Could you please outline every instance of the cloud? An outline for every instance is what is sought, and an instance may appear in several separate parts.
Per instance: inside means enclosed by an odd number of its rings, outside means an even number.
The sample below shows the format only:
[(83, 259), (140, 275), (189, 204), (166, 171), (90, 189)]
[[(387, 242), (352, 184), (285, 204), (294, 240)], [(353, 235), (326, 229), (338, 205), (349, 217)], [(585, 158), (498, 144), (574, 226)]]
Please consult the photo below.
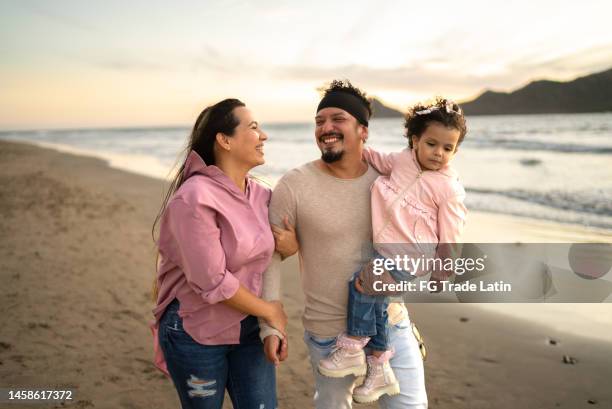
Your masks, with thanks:
[(612, 67), (612, 46), (595, 47), (552, 59), (534, 62), (526, 57), (487, 70), (485, 61), (480, 68), (476, 66), (464, 69), (455, 67), (460, 65), (456, 61), (436, 56), (418, 63), (390, 68), (374, 68), (363, 65), (345, 65), (329, 67), (320, 67), (304, 65), (296, 65), (276, 68), (276, 75), (280, 78), (324, 83), (336, 78), (342, 79), (347, 78), (357, 85), (369, 90), (373, 93), (384, 91), (397, 91), (411, 93), (429, 94), (440, 92), (451, 95), (460, 95), (464, 96), (475, 95), (486, 89), (509, 91), (525, 85), (532, 80), (546, 78), (568, 80)]
[[(141, 72), (145, 71), (160, 72), (167, 72), (171, 74), (176, 74), (187, 72), (191, 73), (204, 71), (212, 73), (216, 75), (231, 76), (240, 75), (241, 72), (251, 72), (255, 70), (255, 66), (247, 65), (238, 57), (222, 53), (217, 49), (205, 43), (199, 51), (191, 55), (178, 56), (173, 53), (159, 50), (157, 61), (151, 61), (151, 57), (119, 56), (102, 59), (86, 59), (89, 63), (99, 68), (118, 71), (130, 71)], [(73, 58), (83, 59), (83, 57), (76, 56)]]
[(96, 32), (101, 30), (97, 27), (88, 22), (86, 22), (82, 19), (58, 12), (59, 7), (52, 7), (44, 6), (40, 3), (18, 2), (19, 6), (26, 12), (36, 16), (42, 17), (52, 22), (67, 28), (77, 30), (84, 32)]
[(499, 83), (502, 78), (495, 76), (485, 78), (464, 73), (453, 70), (432, 70), (420, 65), (402, 66), (394, 68), (375, 68), (359, 65), (348, 65), (326, 68), (307, 66), (292, 66), (278, 69), (277, 73), (281, 78), (288, 79), (326, 82), (336, 78), (346, 78), (357, 84), (363, 84), (362, 86), (384, 90), (425, 92), (435, 88), (442, 88), (450, 90), (460, 90), (471, 89), (475, 87), (482, 87), (483, 82), (494, 80)]
[(513, 64), (512, 68), (520, 71), (539, 72), (544, 72), (551, 76), (563, 78), (573, 77), (589, 73), (601, 71), (608, 69), (612, 66), (612, 44), (605, 44), (598, 46), (594, 46), (587, 49), (581, 50), (562, 56), (546, 59), (542, 61), (534, 61), (528, 58), (521, 59)]
[(113, 59), (101, 61), (95, 61), (91, 64), (102, 69), (107, 69), (117, 71), (133, 71), (140, 72), (144, 71), (155, 72), (162, 72), (171, 71), (172, 67), (168, 65), (160, 63), (154, 63), (135, 59), (120, 58), (116, 59)]
[(190, 59), (190, 66), (193, 71), (208, 71), (216, 74), (229, 75), (240, 75), (240, 73), (251, 72), (257, 68), (246, 63), (239, 56), (223, 53), (216, 48), (208, 44), (204, 44), (198, 55)]

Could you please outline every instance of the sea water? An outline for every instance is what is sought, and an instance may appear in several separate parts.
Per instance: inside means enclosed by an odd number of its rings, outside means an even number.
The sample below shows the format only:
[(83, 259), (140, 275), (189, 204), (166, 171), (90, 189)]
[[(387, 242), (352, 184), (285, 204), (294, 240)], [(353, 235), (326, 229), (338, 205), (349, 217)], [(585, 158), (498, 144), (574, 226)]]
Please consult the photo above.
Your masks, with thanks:
[[(467, 191), (466, 205), (471, 209), (559, 222), (612, 229), (612, 113), (592, 114), (485, 116), (468, 117), (468, 134), (453, 162)], [(184, 127), (0, 131), (0, 139), (31, 142), (75, 153), (95, 156), (108, 160), (111, 166), (160, 178), (167, 178), (185, 155), (184, 148), (191, 129)], [(531, 304), (483, 304), (482, 308), (526, 319), (557, 329), (612, 342), (612, 309), (609, 304), (551, 304), (535, 306)], [(269, 137), (265, 147), (266, 164), (255, 169), (253, 173), (275, 182), (287, 171), (320, 156), (314, 137), (314, 125), (313, 121), (307, 123), (261, 124)], [(398, 151), (407, 147), (402, 119), (372, 119), (367, 145), (384, 152)]]
[[(468, 118), (468, 133), (453, 162), (467, 191), (466, 205), (470, 209), (612, 229), (612, 113), (597, 114), (494, 116), (476, 116)], [(113, 166), (157, 177), (165, 177), (184, 156), (184, 147), (190, 131), (188, 127), (168, 128), (138, 128), (11, 131), (0, 132), (0, 138), (34, 142), (98, 156), (109, 160)], [(314, 138), (314, 122), (261, 125), (269, 137), (265, 147), (266, 164), (252, 171), (274, 182), (290, 169), (317, 158), (319, 154)], [(399, 151), (407, 146), (402, 119), (372, 119), (368, 145), (383, 152)]]

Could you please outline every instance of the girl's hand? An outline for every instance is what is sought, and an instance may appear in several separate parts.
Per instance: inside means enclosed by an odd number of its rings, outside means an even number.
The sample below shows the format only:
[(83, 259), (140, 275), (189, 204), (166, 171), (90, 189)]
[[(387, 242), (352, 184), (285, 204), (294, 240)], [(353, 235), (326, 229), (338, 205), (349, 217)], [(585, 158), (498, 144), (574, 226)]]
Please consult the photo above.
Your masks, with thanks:
[(295, 228), (289, 224), (288, 218), (286, 215), (283, 220), (284, 226), (285, 224), (285, 229), (273, 225), (271, 226), (275, 241), (275, 250), (280, 253), (283, 259), (288, 257), (296, 253), (299, 249), (299, 244), (296, 237)]
[[(358, 292), (369, 295), (401, 295), (404, 293), (400, 290), (393, 291), (389, 290), (382, 290), (385, 284), (396, 284), (395, 280), (389, 272), (385, 268), (382, 274), (378, 275), (373, 273), (373, 260), (370, 260), (362, 269), (354, 281), (354, 287)], [(381, 282), (381, 291), (377, 291), (374, 287), (374, 282), (377, 281)]]
[(274, 335), (270, 335), (264, 339), (264, 351), (267, 358), (272, 363), (277, 366), (288, 357), (288, 345), (286, 336), (281, 340), (278, 336)]
[(282, 304), (278, 301), (272, 301), (268, 302), (269, 306), (269, 312), (263, 317), (268, 324), (269, 325), (282, 333), (284, 338), (286, 336), (285, 329), (288, 320), (287, 316), (284, 311)]

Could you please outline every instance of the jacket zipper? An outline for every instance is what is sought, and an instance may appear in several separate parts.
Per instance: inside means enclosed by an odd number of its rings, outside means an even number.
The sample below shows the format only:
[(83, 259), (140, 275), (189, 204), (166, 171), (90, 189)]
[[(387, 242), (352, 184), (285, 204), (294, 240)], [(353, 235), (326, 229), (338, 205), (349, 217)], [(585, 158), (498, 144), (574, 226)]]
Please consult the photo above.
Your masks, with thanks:
[(382, 227), (375, 236), (374, 243), (377, 243), (376, 239), (383, 233), (388, 226), (391, 220), (390, 212), (400, 199), (402, 199), (407, 191), (417, 183), (422, 175), (422, 172), (420, 168), (417, 163), (418, 174), (414, 182), (408, 186), (403, 189), (394, 200), (386, 209), (386, 218), (385, 222)]

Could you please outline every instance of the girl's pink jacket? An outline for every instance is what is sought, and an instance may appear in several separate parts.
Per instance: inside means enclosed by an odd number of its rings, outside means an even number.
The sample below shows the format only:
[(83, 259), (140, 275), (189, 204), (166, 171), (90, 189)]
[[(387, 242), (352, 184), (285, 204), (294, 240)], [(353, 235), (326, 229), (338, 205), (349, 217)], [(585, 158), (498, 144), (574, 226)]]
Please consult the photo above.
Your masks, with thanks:
[(398, 153), (384, 154), (368, 148), (364, 150), (364, 158), (382, 174), (373, 184), (371, 196), (374, 244), (409, 243), (434, 251), (439, 243), (459, 243), (465, 225), (467, 210), (464, 204), (465, 191), (458, 179), (458, 175), (449, 165), (437, 171), (422, 170), (412, 149), (406, 149)]
[(158, 267), (158, 284), (160, 289), (156, 307), (153, 311), (156, 320), (151, 326), (154, 335), (155, 349), (155, 363), (162, 371), (167, 372), (163, 354), (158, 343), (158, 325), (167, 305), (176, 297), (180, 303), (180, 314), (186, 332), (199, 343), (207, 345), (238, 344), (240, 336), (240, 322), (246, 315), (219, 302), (235, 295), (240, 284), (256, 295), (261, 295), (262, 275), (269, 263), (274, 251), (274, 241), (268, 220), (268, 208), (271, 190), (247, 178), (246, 192), (242, 192), (217, 166), (207, 166), (198, 154), (192, 151), (187, 158), (184, 171), (184, 181), (170, 200), (161, 220), (158, 247), (161, 261)]

